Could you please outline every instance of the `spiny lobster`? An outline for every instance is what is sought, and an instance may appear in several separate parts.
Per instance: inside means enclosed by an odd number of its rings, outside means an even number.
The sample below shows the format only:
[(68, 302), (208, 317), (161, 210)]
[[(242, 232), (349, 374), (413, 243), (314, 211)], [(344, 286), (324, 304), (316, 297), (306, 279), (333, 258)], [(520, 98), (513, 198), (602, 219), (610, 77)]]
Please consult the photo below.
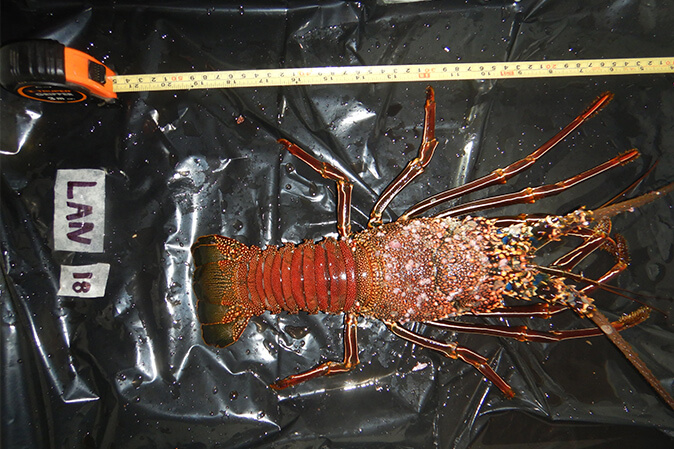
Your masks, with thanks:
[[(544, 342), (606, 335), (674, 410), (674, 400), (618, 332), (646, 320), (650, 309), (645, 306), (615, 322), (610, 322), (593, 304), (590, 294), (598, 288), (613, 291), (606, 283), (628, 267), (627, 245), (621, 235), (610, 235), (610, 217), (630, 209), (638, 207), (674, 190), (674, 183), (631, 200), (605, 205), (593, 211), (581, 209), (563, 216), (525, 215), (487, 219), (470, 214), (487, 209), (531, 202), (554, 195), (592, 177), (639, 157), (635, 148), (562, 182), (525, 189), (519, 192), (470, 201), (425, 218), (419, 215), (438, 205), (507, 180), (524, 171), (611, 100), (612, 93), (603, 94), (590, 107), (538, 149), (522, 159), (478, 179), (426, 199), (411, 207), (397, 220), (383, 225), (382, 214), (393, 198), (426, 169), (436, 148), (434, 90), (427, 87), (422, 142), (418, 153), (379, 197), (370, 215), (368, 230), (351, 234), (350, 217), (352, 184), (346, 175), (332, 165), (322, 162), (286, 139), (278, 140), (287, 150), (325, 177), (337, 183), (337, 228), (340, 239), (326, 238), (320, 241), (263, 248), (246, 245), (227, 237), (216, 235), (200, 236), (191, 248), (196, 268), (193, 283), (205, 343), (223, 348), (239, 340), (251, 317), (267, 312), (344, 314), (344, 360), (323, 362), (311, 370), (276, 381), (271, 387), (279, 390), (316, 377), (349, 371), (359, 363), (357, 343), (357, 315), (381, 320), (396, 336), (472, 365), (508, 397), (514, 397), (513, 389), (490, 367), (488, 359), (456, 343), (439, 341), (409, 330), (404, 323), (419, 322), (443, 329), (516, 338), (522, 341)], [(544, 332), (526, 328), (458, 323), (446, 319), (468, 314), (480, 316), (533, 316), (546, 317), (569, 308), (597, 324), (596, 328)], [(570, 271), (596, 250), (609, 251), (616, 263), (595, 281)], [(584, 242), (547, 266), (538, 265), (534, 259), (540, 247), (566, 236), (580, 237)], [(540, 301), (524, 306), (505, 306), (504, 297)], [(568, 281), (585, 284), (582, 288)]]

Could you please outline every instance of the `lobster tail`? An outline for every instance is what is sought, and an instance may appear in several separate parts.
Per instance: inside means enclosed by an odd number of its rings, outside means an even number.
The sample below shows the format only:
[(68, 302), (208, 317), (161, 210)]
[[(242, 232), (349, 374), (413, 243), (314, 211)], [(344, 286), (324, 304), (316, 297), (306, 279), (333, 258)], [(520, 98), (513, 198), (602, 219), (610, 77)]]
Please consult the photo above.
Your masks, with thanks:
[(198, 306), (198, 311), (204, 342), (209, 345), (219, 347), (226, 347), (236, 342), (243, 332), (250, 318), (249, 316), (242, 316), (235, 318), (229, 322), (227, 316), (231, 311), (230, 307), (208, 303), (204, 301), (199, 301)]
[(242, 334), (250, 318), (256, 314), (246, 302), (241, 300), (237, 290), (240, 285), (236, 275), (241, 262), (245, 262), (251, 252), (251, 248), (235, 240), (222, 236), (211, 235), (200, 237), (192, 247), (192, 253), (196, 268), (193, 277), (193, 289), (198, 301), (198, 313), (202, 328), (203, 339), (207, 344), (219, 347), (225, 347), (235, 342)]

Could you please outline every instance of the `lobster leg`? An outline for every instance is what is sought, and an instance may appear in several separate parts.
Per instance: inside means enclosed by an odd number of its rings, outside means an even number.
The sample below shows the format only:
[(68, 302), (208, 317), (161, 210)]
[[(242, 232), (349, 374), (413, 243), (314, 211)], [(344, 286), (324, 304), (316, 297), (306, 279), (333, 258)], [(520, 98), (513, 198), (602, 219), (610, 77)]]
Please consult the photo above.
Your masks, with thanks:
[(473, 201), (447, 209), (433, 216), (439, 218), (459, 216), (487, 209), (525, 203), (533, 203), (539, 199), (558, 194), (574, 186), (579, 183), (613, 168), (627, 163), (632, 161), (638, 157), (639, 153), (635, 148), (629, 151), (580, 174), (559, 182), (531, 188), (527, 188), (518, 192), (491, 197), (480, 200)]
[(509, 179), (527, 169), (551, 149), (609, 102), (612, 97), (612, 93), (604, 93), (585, 111), (544, 144), (526, 157), (503, 168), (499, 168), (488, 175), (454, 188), (445, 191), (430, 197), (414, 205), (401, 216), (402, 220), (412, 218), (440, 204), (493, 185), (506, 183)]
[(437, 351), (448, 357), (461, 360), (472, 365), (508, 397), (511, 398), (515, 396), (514, 392), (507, 382), (500, 377), (489, 365), (489, 360), (469, 349), (452, 342), (448, 343), (437, 341), (408, 330), (399, 323), (386, 321), (385, 323), (390, 330), (396, 335), (401, 338), (423, 347)]
[(626, 197), (629, 193), (633, 191), (655, 168), (658, 165), (659, 161), (657, 161), (652, 165), (637, 179), (631, 184), (601, 206), (599, 208), (605, 207), (615, 203), (619, 200)]
[(485, 317), (534, 317), (547, 319), (554, 315), (568, 310), (567, 306), (559, 304), (551, 304), (547, 302), (535, 303), (536, 304), (514, 306), (500, 307), (487, 312), (480, 312), (478, 316)]
[(584, 242), (579, 246), (556, 260), (551, 265), (564, 270), (571, 270), (576, 266), (585, 258), (601, 247), (615, 247), (616, 243), (609, 236), (611, 224), (609, 219), (600, 221), (597, 226), (593, 228), (577, 228), (565, 233), (565, 236), (573, 236), (583, 238)]
[[(496, 227), (504, 227), (519, 224), (535, 225), (546, 219), (549, 214), (521, 214), (517, 216), (502, 216), (494, 218)], [(654, 169), (658, 163), (657, 161), (635, 181), (617, 195), (596, 209), (600, 211), (615, 203), (619, 199), (624, 198), (627, 194), (635, 189)], [(649, 201), (658, 196), (663, 194), (667, 194), (671, 189), (671, 185), (663, 188), (657, 191), (648, 193)], [(637, 204), (632, 204), (630, 199), (625, 201), (633, 207), (637, 207)], [(616, 215), (618, 212), (609, 215), (611, 216)], [(467, 184), (458, 188), (462, 188), (469, 184)], [(608, 215), (603, 218), (610, 218)], [(574, 235), (570, 233), (568, 235)]]
[(417, 157), (411, 160), (403, 170), (383, 192), (373, 207), (368, 224), (370, 228), (382, 224), (382, 216), (383, 212), (397, 194), (404, 189), (407, 185), (424, 172), (425, 168), (429, 163), (439, 142), (435, 138), (435, 118), (436, 106), (434, 92), (433, 88), (429, 86), (426, 90), (426, 95), (424, 125), (422, 140)]
[[(604, 335), (603, 331), (596, 327), (581, 329), (554, 331), (537, 331), (524, 326), (508, 326), (446, 321), (442, 320), (424, 323), (445, 330), (466, 333), (473, 333), (492, 336), (516, 339), (520, 341), (541, 342), (554, 342), (571, 339), (596, 337)], [(619, 332), (641, 323), (647, 319), (650, 313), (650, 307), (644, 306), (610, 324), (614, 329)], [(498, 316), (509, 316), (506, 311)], [(568, 307), (562, 307), (561, 310), (568, 310)]]
[[(627, 249), (627, 244), (623, 236), (617, 233), (611, 239), (604, 230), (598, 232), (594, 229), (580, 228), (567, 234), (572, 235), (585, 237), (585, 242), (579, 247), (571, 251), (554, 262), (552, 266), (568, 271), (575, 267), (583, 259), (596, 250), (601, 249), (607, 251), (614, 257), (615, 261), (614, 265), (603, 275), (593, 283), (585, 287), (580, 290), (583, 294), (587, 295), (612, 279), (627, 268), (629, 261), (629, 257)], [(607, 222), (610, 229), (610, 221), (607, 220), (600, 223)]]
[(351, 182), (345, 174), (335, 167), (328, 163), (320, 161), (295, 144), (285, 139), (279, 139), (278, 142), (285, 146), (289, 152), (304, 162), (320, 174), (324, 178), (336, 181), (337, 185), (337, 212), (338, 216), (337, 225), (337, 230), (341, 237), (348, 237), (351, 232), (350, 218), (351, 200), (351, 195), (353, 186)]
[(347, 372), (359, 364), (357, 341), (357, 319), (355, 315), (350, 313), (346, 313), (344, 319), (344, 358), (343, 362), (338, 362), (330, 361), (322, 363), (314, 368), (305, 372), (298, 374), (289, 376), (270, 385), (271, 388), (278, 390), (293, 386), (314, 378), (329, 375), (340, 373)]

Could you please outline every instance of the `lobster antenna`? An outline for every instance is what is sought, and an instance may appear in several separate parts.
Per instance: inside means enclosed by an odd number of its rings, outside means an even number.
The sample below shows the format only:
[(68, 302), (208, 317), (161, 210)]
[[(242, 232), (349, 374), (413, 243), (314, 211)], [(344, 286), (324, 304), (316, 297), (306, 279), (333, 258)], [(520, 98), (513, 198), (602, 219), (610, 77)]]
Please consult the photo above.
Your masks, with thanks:
[(674, 410), (674, 399), (650, 370), (636, 353), (632, 346), (615, 330), (608, 319), (594, 307), (585, 315), (593, 321), (639, 372), (670, 407)]
[(674, 182), (673, 182), (657, 190), (649, 192), (635, 198), (606, 206), (601, 207), (591, 212), (593, 219), (597, 221), (604, 218), (610, 218), (625, 212), (632, 211), (637, 208), (652, 202), (664, 195), (671, 193), (674, 189)]

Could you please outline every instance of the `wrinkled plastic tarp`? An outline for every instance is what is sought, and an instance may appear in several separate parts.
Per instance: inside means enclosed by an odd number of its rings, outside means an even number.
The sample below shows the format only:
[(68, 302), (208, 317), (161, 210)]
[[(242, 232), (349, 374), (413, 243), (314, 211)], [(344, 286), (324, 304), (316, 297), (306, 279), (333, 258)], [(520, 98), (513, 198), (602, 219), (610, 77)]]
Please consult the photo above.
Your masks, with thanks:
[[(2, 91), (2, 227), (2, 447), (476, 447), (611, 447), (615, 444), (664, 447), (674, 433), (674, 415), (605, 337), (551, 344), (525, 343), (485, 336), (432, 333), (437, 338), (456, 341), (490, 358), (496, 369), (518, 393), (509, 401), (470, 366), (394, 338), (381, 323), (361, 318), (359, 332), (361, 365), (351, 373), (318, 379), (278, 393), (267, 386), (274, 380), (341, 356), (341, 315), (263, 315), (252, 320), (240, 342), (220, 351), (202, 343), (191, 286), (190, 244), (201, 234), (218, 233), (260, 246), (335, 235), (335, 187), (282, 149), (276, 139), (288, 138), (344, 171), (355, 185), (352, 215), (356, 232), (363, 227), (375, 198), (416, 153), (421, 132), (425, 83), (410, 83), (128, 93), (113, 106), (42, 104)], [(673, 56), (673, 3), (626, 1), (310, 2), (248, 2), (223, 7), (221, 2), (94, 2), (6, 0), (2, 2), (2, 43), (29, 38), (51, 38), (92, 55), (121, 74), (293, 67)], [(394, 219), (414, 202), (523, 157), (554, 134), (606, 89), (615, 92), (614, 101), (530, 170), (487, 194), (507, 192), (564, 179), (636, 146), (643, 157), (551, 199), (492, 213), (567, 212), (583, 204), (594, 208), (621, 191), (656, 161), (660, 163), (636, 190), (635, 195), (674, 181), (674, 75), (436, 82), (438, 152), (422, 179), (396, 197), (385, 218)], [(626, 235), (633, 263), (615, 284), (637, 293), (646, 302), (671, 313), (674, 284), (672, 197), (668, 197), (614, 220), (614, 230)], [(54, 187), (59, 169), (93, 169), (105, 171), (105, 236), (101, 254), (54, 250)], [(674, 334), (671, 316), (655, 313), (649, 321), (623, 334), (670, 392), (674, 378)], [(99, 263), (111, 265), (105, 295), (96, 299), (58, 295), (61, 267)], [(598, 305), (612, 320), (638, 306), (627, 299), (599, 293)], [(526, 320), (540, 330), (590, 326), (570, 312), (551, 321)], [(597, 257), (597, 264), (611, 265), (610, 258)]]

